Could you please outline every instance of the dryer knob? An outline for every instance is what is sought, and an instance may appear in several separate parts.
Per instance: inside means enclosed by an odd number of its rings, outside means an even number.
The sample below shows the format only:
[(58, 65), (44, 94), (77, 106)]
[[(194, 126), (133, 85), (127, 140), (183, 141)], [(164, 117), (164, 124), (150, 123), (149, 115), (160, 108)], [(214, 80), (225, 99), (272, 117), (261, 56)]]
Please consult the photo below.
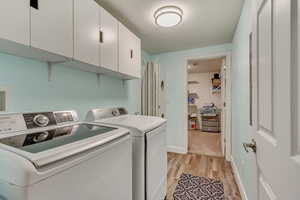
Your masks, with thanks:
[(33, 119), (33, 121), (37, 126), (42, 127), (47, 126), (50, 120), (49, 119), (47, 116), (40, 114), (38, 115), (36, 115)]
[(113, 110), (112, 113), (113, 116), (118, 116), (119, 114), (117, 110)]

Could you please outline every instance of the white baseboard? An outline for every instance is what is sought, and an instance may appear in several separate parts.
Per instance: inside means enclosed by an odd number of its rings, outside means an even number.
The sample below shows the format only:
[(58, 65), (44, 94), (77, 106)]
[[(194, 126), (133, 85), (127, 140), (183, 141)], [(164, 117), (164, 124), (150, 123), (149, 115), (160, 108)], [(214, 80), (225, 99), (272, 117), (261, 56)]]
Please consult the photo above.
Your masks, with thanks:
[(234, 176), (238, 186), (242, 199), (243, 200), (248, 200), (245, 189), (244, 185), (241, 178), (237, 167), (235, 161), (233, 157), (231, 155), (231, 163), (233, 170)]
[(186, 154), (187, 152), (188, 151), (184, 148), (175, 146), (168, 146), (167, 149), (168, 152), (177, 153), (182, 154)]

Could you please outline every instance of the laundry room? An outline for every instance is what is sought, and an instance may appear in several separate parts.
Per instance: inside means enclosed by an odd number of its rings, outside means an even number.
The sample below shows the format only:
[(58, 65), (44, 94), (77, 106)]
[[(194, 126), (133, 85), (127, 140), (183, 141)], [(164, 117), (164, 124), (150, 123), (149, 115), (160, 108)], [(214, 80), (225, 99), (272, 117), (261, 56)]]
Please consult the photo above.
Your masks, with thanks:
[[(295, 200), (300, 196), (299, 183), (300, 159), (298, 126), (300, 88), (299, 75), (299, 38), (300, 3), (293, 0), (191, 0), (187, 1), (166, 0), (0, 0), (0, 200), (220, 200), (264, 200), (268, 199)], [(282, 182), (291, 183), (286, 187), (282, 187)]]

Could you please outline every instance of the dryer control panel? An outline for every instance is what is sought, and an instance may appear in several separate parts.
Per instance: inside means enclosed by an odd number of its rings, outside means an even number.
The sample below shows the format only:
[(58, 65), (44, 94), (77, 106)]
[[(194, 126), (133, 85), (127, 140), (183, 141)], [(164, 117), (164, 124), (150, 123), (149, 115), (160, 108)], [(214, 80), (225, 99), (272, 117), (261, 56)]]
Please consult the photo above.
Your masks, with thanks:
[(112, 116), (117, 116), (124, 115), (128, 114), (127, 110), (124, 108), (113, 108), (111, 109), (112, 111), (111, 112)]
[(113, 117), (117, 117), (119, 116), (128, 114), (128, 112), (125, 108), (119, 107), (120, 108), (116, 108), (98, 109), (93, 109), (88, 112), (86, 116), (86, 121), (91, 122), (107, 118)]

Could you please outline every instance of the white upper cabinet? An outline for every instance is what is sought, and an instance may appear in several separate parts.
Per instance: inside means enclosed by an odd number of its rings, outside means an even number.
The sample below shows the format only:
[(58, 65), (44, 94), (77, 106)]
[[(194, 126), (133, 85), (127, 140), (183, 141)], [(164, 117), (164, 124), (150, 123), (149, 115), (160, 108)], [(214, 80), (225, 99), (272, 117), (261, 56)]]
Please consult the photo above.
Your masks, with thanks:
[(107, 11), (101, 7), (93, 0), (0, 0), (0, 52), (11, 54), (47, 62), (62, 62), (66, 65), (79, 68), (86, 71), (110, 75), (124, 79), (141, 78), (141, 42), (139, 38), (130, 31)]
[(119, 23), (119, 72), (120, 72), (133, 77), (140, 78), (141, 76), (141, 43), (140, 39), (127, 29), (123, 24)]
[(100, 64), (100, 6), (93, 0), (74, 0), (74, 59), (86, 63), (93, 65), (99, 66)]
[(26, 45), (29, 45), (30, 36), (30, 32), (29, 13), (30, 13), (29, 8), (30, 4), (29, 0), (0, 0), (0, 28), (1, 26), (0, 35), (0, 39), (3, 39)]
[[(33, 0), (34, 5), (31, 4), (30, 14), (31, 16), (31, 46), (36, 48), (67, 57), (73, 57), (73, 0)], [(14, 14), (17, 14), (14, 9), (12, 9)], [(21, 1), (19, 0), (13, 0), (16, 1)], [(5, 3), (9, 1), (5, 1), (4, 5)]]
[(141, 40), (135, 35), (133, 35), (133, 41), (134, 45), (132, 55), (133, 65), (135, 69), (134, 72), (135, 70), (134, 76), (138, 78), (141, 78)]
[(101, 36), (100, 40), (101, 42), (100, 59), (101, 67), (103, 67), (114, 71), (118, 71), (118, 20), (114, 18), (111, 14), (106, 11), (105, 9), (101, 8), (100, 17), (101, 23), (100, 27), (101, 31)]

